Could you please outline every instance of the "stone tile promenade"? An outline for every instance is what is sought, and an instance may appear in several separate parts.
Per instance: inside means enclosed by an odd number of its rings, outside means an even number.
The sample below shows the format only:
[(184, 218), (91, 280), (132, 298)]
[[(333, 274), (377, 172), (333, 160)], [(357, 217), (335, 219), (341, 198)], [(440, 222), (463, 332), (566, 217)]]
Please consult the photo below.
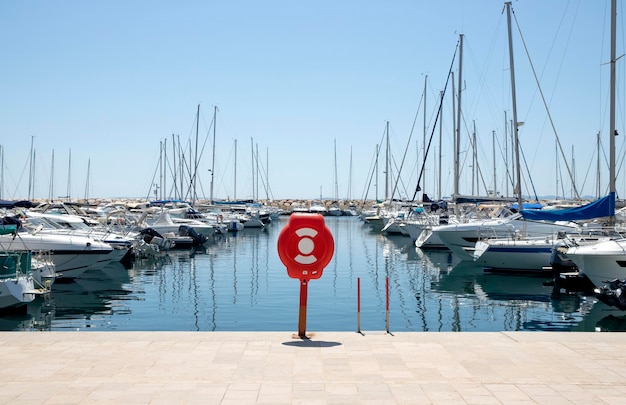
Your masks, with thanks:
[(413, 333), (386, 334), (382, 333), (317, 332), (308, 340), (294, 339), (291, 332), (1, 332), (0, 337), (0, 404), (380, 404), (626, 404), (626, 337), (620, 333), (539, 332)]

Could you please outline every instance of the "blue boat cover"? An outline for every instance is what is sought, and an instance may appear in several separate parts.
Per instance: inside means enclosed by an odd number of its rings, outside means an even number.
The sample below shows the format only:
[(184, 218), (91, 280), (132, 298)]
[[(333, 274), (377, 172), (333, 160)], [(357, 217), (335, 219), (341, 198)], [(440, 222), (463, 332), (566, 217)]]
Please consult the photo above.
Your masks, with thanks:
[(550, 210), (522, 210), (521, 213), (525, 219), (534, 220), (565, 221), (571, 221), (597, 218), (614, 216), (615, 212), (615, 193), (611, 192), (608, 196), (604, 197), (585, 205), (578, 207), (566, 209)]
[[(522, 210), (530, 210), (530, 209), (534, 210), (538, 210), (543, 208), (542, 204), (540, 203), (522, 203)], [(510, 209), (517, 211), (518, 209), (518, 203), (515, 203), (510, 205)]]

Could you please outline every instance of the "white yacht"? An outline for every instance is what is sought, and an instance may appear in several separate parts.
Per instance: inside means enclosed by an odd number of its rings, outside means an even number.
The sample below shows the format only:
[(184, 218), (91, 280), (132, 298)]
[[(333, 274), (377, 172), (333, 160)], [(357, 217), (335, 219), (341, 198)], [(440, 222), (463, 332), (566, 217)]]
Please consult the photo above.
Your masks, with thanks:
[(20, 220), (13, 217), (4, 217), (3, 222), (8, 226), (13, 226), (16, 230), (14, 235), (10, 234), (0, 235), (0, 250), (9, 251), (19, 251), (28, 250), (34, 252), (46, 252), (50, 254), (50, 258), (54, 264), (58, 276), (67, 277), (78, 277), (88, 269), (101, 267), (116, 259), (113, 248), (109, 244), (89, 237), (69, 234), (62, 234), (42, 232), (42, 225), (32, 230), (22, 225)]

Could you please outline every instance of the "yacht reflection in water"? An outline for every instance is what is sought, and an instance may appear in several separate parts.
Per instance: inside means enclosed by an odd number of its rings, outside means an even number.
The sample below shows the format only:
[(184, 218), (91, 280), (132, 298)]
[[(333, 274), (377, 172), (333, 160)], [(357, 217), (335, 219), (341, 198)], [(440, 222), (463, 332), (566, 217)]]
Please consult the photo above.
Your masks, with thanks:
[[(502, 311), (500, 315), (508, 330), (535, 331), (626, 331), (626, 314), (595, 299), (575, 292), (562, 292), (558, 286), (553, 286), (552, 277), (522, 274), (503, 274), (487, 272), (481, 267), (469, 262), (457, 262), (451, 253), (444, 251), (422, 251), (418, 249), (418, 253), (427, 267), (439, 268), (439, 278), (431, 284), (432, 289), (441, 293), (443, 297), (449, 297), (454, 304), (464, 307), (470, 306), (475, 309), (468, 316), (480, 319), (480, 308), (488, 303), (492, 317), (498, 316), (493, 310), (499, 307)], [(458, 326), (475, 321), (470, 319), (459, 319)], [(464, 310), (458, 310), (456, 314), (464, 314)]]

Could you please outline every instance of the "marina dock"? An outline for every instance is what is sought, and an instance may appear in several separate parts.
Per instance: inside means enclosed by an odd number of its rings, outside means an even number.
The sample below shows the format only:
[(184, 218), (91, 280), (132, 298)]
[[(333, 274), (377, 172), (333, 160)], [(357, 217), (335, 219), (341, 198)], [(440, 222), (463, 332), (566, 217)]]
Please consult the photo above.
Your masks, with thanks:
[(3, 360), (0, 376), (0, 404), (107, 404), (347, 404), (365, 403), (410, 404), (616, 404), (626, 402), (626, 345), (622, 333), (514, 332), (439, 333), (433, 332), (374, 333), (326, 332), (313, 333), (310, 339), (294, 338), (292, 332), (1, 332), (0, 337), (0, 356)]

